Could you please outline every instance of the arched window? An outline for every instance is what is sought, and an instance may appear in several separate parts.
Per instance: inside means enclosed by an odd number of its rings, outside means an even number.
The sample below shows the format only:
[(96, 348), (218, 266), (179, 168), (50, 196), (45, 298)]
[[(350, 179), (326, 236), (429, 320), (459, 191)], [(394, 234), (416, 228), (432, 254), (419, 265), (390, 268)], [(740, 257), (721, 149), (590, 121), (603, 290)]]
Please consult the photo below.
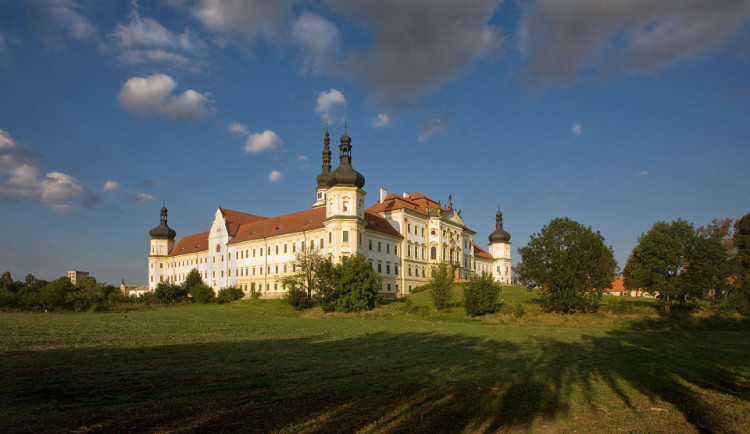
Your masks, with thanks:
[(221, 251), (221, 247), (218, 243), (216, 246), (216, 252), (220, 252)]

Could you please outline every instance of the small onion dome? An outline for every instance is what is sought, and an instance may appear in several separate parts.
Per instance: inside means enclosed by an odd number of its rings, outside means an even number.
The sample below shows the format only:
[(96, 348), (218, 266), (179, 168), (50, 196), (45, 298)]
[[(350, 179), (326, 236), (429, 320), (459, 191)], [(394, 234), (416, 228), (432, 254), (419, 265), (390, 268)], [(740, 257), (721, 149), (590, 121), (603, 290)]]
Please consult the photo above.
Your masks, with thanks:
[(511, 235), (503, 229), (502, 214), (499, 210), (496, 215), (496, 229), (489, 237), (489, 243), (506, 243), (510, 241)]
[(361, 189), (365, 184), (365, 179), (363, 175), (355, 170), (351, 165), (351, 138), (345, 133), (340, 139), (340, 163), (338, 168), (327, 176), (326, 183), (328, 187), (332, 187), (336, 185), (353, 185)]
[(150, 230), (149, 233), (152, 238), (161, 238), (174, 239), (176, 236), (176, 231), (168, 227), (167, 222), (167, 211), (166, 207), (162, 207), (160, 214), (160, 222), (158, 226)]

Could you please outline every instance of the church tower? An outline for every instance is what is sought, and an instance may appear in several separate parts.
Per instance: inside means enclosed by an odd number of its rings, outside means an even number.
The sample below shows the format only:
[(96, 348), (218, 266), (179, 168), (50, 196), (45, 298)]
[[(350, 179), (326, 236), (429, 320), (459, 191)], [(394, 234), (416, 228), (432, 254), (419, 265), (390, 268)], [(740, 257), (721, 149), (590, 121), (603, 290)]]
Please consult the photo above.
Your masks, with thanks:
[(340, 149), (339, 166), (335, 171), (328, 174), (326, 178), (327, 191), (325, 192), (326, 202), (326, 217), (324, 224), (327, 229), (332, 258), (335, 262), (346, 256), (364, 252), (364, 234), (365, 230), (364, 209), (364, 198), (366, 194), (362, 189), (365, 184), (365, 177), (351, 166), (351, 139), (346, 132), (346, 126), (345, 131), (340, 140), (339, 151)]
[(317, 196), (316, 200), (311, 207), (314, 208), (325, 206), (326, 202), (326, 191), (328, 187), (326, 183), (327, 178), (331, 171), (331, 162), (330, 139), (327, 126), (324, 138), (324, 148), (322, 152), (322, 171), (317, 177), (317, 186), (316, 188)]
[(489, 253), (494, 257), (492, 273), (495, 281), (502, 284), (511, 285), (511, 251), (510, 234), (503, 229), (503, 222), (502, 218), (503, 214), (498, 210), (496, 217), (496, 230), (489, 237)]
[(149, 231), (151, 237), (150, 244), (150, 251), (148, 259), (149, 263), (149, 289), (154, 290), (160, 281), (166, 280), (169, 271), (164, 268), (165, 264), (163, 260), (167, 257), (169, 253), (175, 245), (176, 232), (167, 225), (167, 208), (163, 206), (160, 213), (160, 224)]

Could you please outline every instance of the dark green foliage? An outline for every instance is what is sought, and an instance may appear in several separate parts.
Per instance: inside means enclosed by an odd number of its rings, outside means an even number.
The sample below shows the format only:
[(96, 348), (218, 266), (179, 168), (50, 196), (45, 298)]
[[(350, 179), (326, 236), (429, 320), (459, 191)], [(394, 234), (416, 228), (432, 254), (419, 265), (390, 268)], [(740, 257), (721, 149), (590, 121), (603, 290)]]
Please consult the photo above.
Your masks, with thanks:
[(633, 250), (624, 269), (625, 286), (630, 289), (641, 288), (645, 291), (654, 294), (659, 293), (664, 299), (668, 306), (674, 301), (685, 302), (686, 298), (681, 277), (684, 268), (687, 262), (687, 255), (691, 245), (695, 240), (695, 232), (693, 225), (683, 220), (679, 219), (669, 223), (663, 222), (656, 222), (649, 231), (638, 238), (638, 244)]
[(160, 282), (155, 289), (154, 294), (162, 303), (174, 303), (182, 300), (187, 296), (188, 292), (185, 286), (176, 285), (168, 282)]
[(608, 302), (608, 307), (610, 312), (616, 314), (620, 315), (625, 314), (630, 314), (634, 313), (635, 309), (633, 303), (628, 300), (621, 298), (616, 298), (618, 299), (613, 299)]
[(204, 283), (202, 279), (201, 275), (197, 268), (194, 268), (186, 275), (185, 280), (182, 285), (185, 291), (185, 294), (191, 292), (192, 288), (196, 286)]
[(453, 268), (449, 265), (445, 263), (440, 263), (432, 267), (430, 286), (430, 293), (434, 305), (437, 310), (444, 310), (450, 307), (452, 299), (452, 294), (451, 289), (453, 284), (454, 278)]
[(750, 212), (735, 222), (733, 241), (734, 246), (737, 250), (737, 254), (740, 264), (746, 272), (750, 269)]
[(615, 277), (617, 266), (611, 247), (607, 247), (601, 234), (575, 221), (565, 218), (556, 218), (542, 228), (541, 233), (532, 235), (528, 244), (518, 250), (523, 261), (515, 267), (519, 278), (531, 286), (542, 286), (542, 305), (545, 310), (567, 313), (596, 311), (604, 289), (610, 286)]
[(204, 304), (213, 302), (216, 298), (216, 296), (213, 289), (208, 286), (204, 284), (198, 284), (192, 288), (191, 293), (192, 297), (195, 302)]
[(682, 275), (682, 296), (689, 300), (702, 299), (708, 295), (715, 296), (722, 294), (730, 288), (730, 277), (734, 274), (735, 268), (731, 259), (727, 254), (727, 250), (722, 246), (720, 238), (710, 237), (712, 238), (697, 237), (688, 248), (686, 255), (686, 266)]
[(287, 290), (284, 296), (285, 301), (295, 309), (298, 310), (304, 310), (312, 305), (312, 300), (309, 299), (306, 291), (301, 288), (296, 283), (291, 285), (287, 285)]
[(464, 305), (467, 315), (474, 317), (481, 315), (493, 313), (499, 308), (498, 300), (501, 290), (500, 286), (494, 282), (491, 274), (485, 272), (480, 275), (473, 275), (468, 285), (464, 286)]
[(283, 279), (283, 284), (288, 287), (294, 286), (298, 289), (305, 291), (307, 298), (311, 300), (314, 292), (318, 292), (320, 281), (317, 272), (319, 267), (325, 260), (318, 249), (311, 249), (304, 242), (299, 250), (295, 254), (295, 267), (297, 271), (294, 274)]
[(67, 277), (61, 277), (56, 280), (51, 282), (42, 288), (39, 295), (39, 300), (45, 309), (53, 309), (55, 308), (64, 309), (68, 308), (67, 299), (68, 301), (68, 295), (74, 292), (75, 288), (74, 286)]
[(242, 298), (244, 296), (244, 292), (240, 289), (236, 287), (227, 287), (219, 290), (217, 296), (217, 302), (220, 304), (228, 303)]
[(324, 311), (353, 312), (373, 309), (380, 304), (381, 277), (374, 270), (364, 256), (358, 254), (344, 259), (340, 264), (333, 265), (327, 260), (320, 263), (316, 274), (319, 280), (319, 288), (318, 295), (320, 303)]

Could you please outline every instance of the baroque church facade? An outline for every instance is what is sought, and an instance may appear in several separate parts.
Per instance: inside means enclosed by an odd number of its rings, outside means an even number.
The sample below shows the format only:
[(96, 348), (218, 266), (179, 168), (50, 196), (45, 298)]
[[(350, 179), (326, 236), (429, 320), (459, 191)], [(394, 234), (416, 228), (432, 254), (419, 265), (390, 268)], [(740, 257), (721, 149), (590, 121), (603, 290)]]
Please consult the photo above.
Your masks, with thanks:
[(351, 139), (346, 133), (340, 138), (338, 167), (332, 171), (329, 133), (326, 129), (322, 157), (322, 172), (317, 176), (316, 199), (311, 209), (271, 218), (220, 208), (216, 210), (211, 228), (206, 232), (185, 236), (175, 243), (176, 233), (167, 223), (167, 209), (162, 207), (159, 225), (149, 232), (151, 238), (148, 259), (148, 287), (152, 292), (160, 282), (182, 283), (193, 268), (197, 269), (205, 282), (215, 290), (233, 285), (246, 292), (259, 291), (264, 298), (280, 298), (285, 292), (281, 279), (296, 272), (295, 255), (301, 249), (315, 249), (336, 263), (353, 254), (363, 254), (382, 278), (381, 294), (385, 297), (400, 297), (409, 294), (412, 289), (428, 283), (432, 266), (443, 261), (453, 266), (457, 280), (468, 279), (476, 273), (489, 272), (499, 284), (511, 284), (510, 236), (502, 227), (502, 213), (497, 212), (496, 229), (489, 237), (489, 250), (484, 250), (475, 243), (475, 233), (462, 222), (460, 211), (453, 209), (451, 197), (446, 206), (420, 193), (396, 195), (381, 189), (378, 202), (365, 209), (365, 177), (352, 167)]

